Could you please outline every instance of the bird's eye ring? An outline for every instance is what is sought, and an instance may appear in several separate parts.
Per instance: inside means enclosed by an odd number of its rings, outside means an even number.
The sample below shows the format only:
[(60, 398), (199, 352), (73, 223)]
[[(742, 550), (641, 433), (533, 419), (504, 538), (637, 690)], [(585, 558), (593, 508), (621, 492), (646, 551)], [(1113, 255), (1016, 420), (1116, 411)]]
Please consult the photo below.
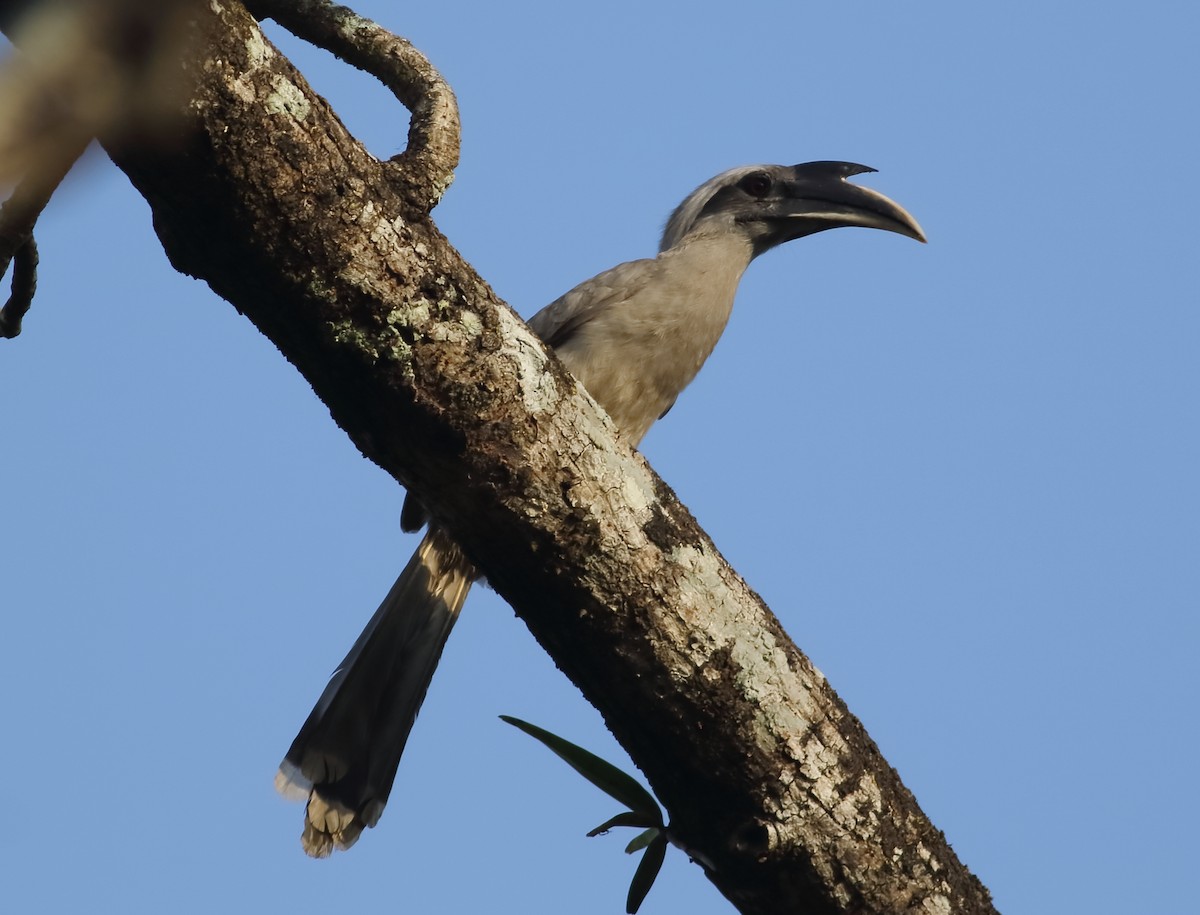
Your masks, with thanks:
[(772, 187), (772, 180), (766, 172), (756, 171), (742, 178), (738, 186), (750, 195), (756, 198), (764, 198)]

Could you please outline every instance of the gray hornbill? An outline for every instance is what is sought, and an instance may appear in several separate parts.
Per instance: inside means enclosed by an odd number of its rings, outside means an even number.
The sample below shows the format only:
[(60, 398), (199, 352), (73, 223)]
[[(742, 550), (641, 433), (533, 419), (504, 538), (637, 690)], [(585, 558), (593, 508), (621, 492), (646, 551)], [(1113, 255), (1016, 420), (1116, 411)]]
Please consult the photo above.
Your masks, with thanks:
[[(813, 162), (794, 166), (758, 165), (731, 169), (702, 184), (677, 207), (665, 226), (658, 257), (621, 264), (577, 286), (534, 316), (528, 323), (607, 412), (634, 446), (695, 376), (717, 342), (729, 318), (739, 280), (753, 258), (785, 242), (831, 228), (853, 226), (884, 229), (924, 242), (923, 230), (903, 208), (882, 195), (845, 179), (874, 169), (846, 162)], [(354, 844), (364, 827), (376, 825), (385, 806), (403, 750), (444, 645), (477, 572), (436, 522), (330, 681), (281, 763), (275, 786), (288, 797), (308, 798), (302, 844), (308, 854), (320, 857)], [(405, 530), (417, 530), (427, 520), (419, 503), (409, 495), (401, 519)]]

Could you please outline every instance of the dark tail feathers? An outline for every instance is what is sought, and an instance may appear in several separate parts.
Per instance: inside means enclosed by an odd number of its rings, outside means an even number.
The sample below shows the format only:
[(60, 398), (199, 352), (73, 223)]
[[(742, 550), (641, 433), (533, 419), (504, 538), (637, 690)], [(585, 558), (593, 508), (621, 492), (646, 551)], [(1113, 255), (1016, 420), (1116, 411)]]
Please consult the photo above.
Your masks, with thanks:
[(346, 849), (355, 843), (363, 828), (377, 824), (390, 792), (404, 747), (443, 649), (476, 573), (446, 534), (432, 527), (388, 594), (335, 673), (286, 754), (275, 779), (276, 788), (288, 799), (308, 799), (302, 842), (305, 851), (313, 857), (327, 857), (334, 848)]

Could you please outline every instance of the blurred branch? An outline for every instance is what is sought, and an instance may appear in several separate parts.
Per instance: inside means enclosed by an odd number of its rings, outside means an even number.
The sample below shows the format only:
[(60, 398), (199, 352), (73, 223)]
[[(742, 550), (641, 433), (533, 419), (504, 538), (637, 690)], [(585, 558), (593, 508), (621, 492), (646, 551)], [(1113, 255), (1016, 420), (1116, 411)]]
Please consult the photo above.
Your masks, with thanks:
[(183, 87), (178, 73), (185, 27), (184, 13), (187, 0), (60, 0), (56, 2), (10, 2), (0, 3), (0, 24), (19, 48), (0, 64), (0, 183), (17, 185), (0, 210), (0, 277), (13, 262), (12, 294), (0, 312), (0, 337), (17, 337), (36, 290), (37, 249), (32, 237), (36, 221), (60, 183), (94, 137), (103, 134), (109, 141), (148, 145), (168, 143)]
[(20, 51), (10, 54), (0, 67), (0, 182), (11, 182), (44, 169), (51, 173), (65, 170), (92, 137), (104, 136), (112, 141), (122, 136), (135, 143), (162, 142), (169, 138), (176, 120), (183, 84), (180, 72), (188, 9), (196, 0), (65, 0), (17, 3), (0, 3), (0, 24)]

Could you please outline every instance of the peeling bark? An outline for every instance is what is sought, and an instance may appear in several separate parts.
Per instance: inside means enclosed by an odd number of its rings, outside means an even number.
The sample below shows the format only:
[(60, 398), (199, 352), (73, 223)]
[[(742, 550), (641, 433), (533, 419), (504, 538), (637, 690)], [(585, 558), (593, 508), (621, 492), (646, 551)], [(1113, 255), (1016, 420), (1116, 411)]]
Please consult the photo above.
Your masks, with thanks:
[(420, 497), (608, 722), (670, 812), (672, 832), (741, 912), (979, 913), (993, 911), (987, 891), (956, 857), (852, 714), (646, 462), (615, 435), (612, 423), (440, 233), (426, 212), (440, 189), (413, 193), (413, 182), (394, 179), (398, 163), (379, 162), (362, 148), (235, 0), (197, 3), (185, 65), (188, 95), (175, 147), (157, 149), (109, 138), (106, 149), (152, 206), (156, 230), (174, 267), (204, 280), (255, 324), (303, 374), (360, 450)]

